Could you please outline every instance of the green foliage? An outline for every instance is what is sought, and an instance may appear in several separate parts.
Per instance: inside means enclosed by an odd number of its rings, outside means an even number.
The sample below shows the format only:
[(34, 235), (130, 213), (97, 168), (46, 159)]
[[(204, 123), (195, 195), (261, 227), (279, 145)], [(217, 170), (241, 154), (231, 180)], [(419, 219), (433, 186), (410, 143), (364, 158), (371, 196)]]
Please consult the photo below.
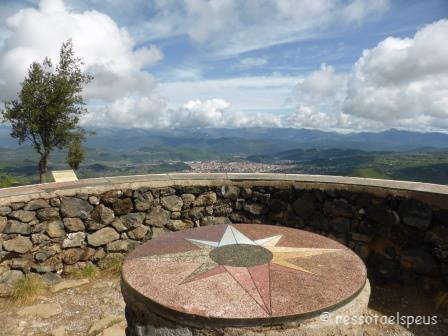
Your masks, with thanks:
[(41, 182), (47, 170), (49, 154), (55, 148), (61, 149), (67, 146), (75, 139), (84, 139), (85, 132), (78, 125), (79, 117), (87, 112), (83, 98), (81, 94), (84, 85), (94, 79), (89, 73), (84, 73), (81, 69), (82, 62), (80, 58), (75, 57), (71, 40), (67, 40), (61, 47), (59, 64), (54, 68), (51, 61), (48, 57), (41, 63), (33, 62), (28, 70), (28, 74), (22, 83), (22, 87), (17, 99), (5, 102), (5, 110), (2, 111), (3, 121), (11, 123), (12, 129), (11, 137), (18, 139), (20, 144), (29, 140), (40, 156), (39, 167)]
[(82, 149), (81, 141), (77, 139), (71, 143), (68, 150), (66, 162), (73, 170), (78, 170), (80, 164), (85, 158), (85, 152), (83, 148)]
[(23, 277), (15, 282), (13, 285), (13, 297), (12, 295), (13, 300), (23, 303), (31, 302), (33, 300), (40, 294), (44, 291), (45, 285), (42, 279), (35, 275), (31, 274), (28, 274)]
[(125, 257), (124, 255), (120, 254), (111, 254), (107, 256), (106, 257), (104, 261), (103, 268), (106, 273), (113, 275), (120, 275), (121, 273), (122, 267)]
[(361, 168), (358, 168), (354, 169), (351, 175), (357, 177), (371, 178), (380, 179), (390, 179), (390, 176), (379, 171), (378, 169), (370, 167), (365, 167)]
[(75, 278), (89, 278), (91, 279), (96, 277), (98, 273), (97, 270), (97, 268), (93, 265), (90, 264), (85, 266), (76, 268), (70, 275), (74, 277)]
[(15, 186), (19, 185), (19, 181), (18, 181), (14, 178), (8, 175), (9, 174), (0, 173), (0, 188), (3, 188)]

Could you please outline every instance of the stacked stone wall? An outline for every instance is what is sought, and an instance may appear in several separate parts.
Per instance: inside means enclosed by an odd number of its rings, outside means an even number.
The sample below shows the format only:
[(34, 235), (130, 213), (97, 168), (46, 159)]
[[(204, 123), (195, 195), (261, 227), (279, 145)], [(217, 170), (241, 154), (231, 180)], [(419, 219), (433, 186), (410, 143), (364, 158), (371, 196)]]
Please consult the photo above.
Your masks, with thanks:
[(161, 187), (116, 188), (106, 191), (102, 188), (91, 188), (85, 193), (38, 195), (25, 202), (0, 203), (0, 249), (0, 295), (10, 295), (12, 281), (30, 272), (38, 274), (47, 279), (71, 273), (76, 268), (88, 265), (104, 268), (110, 259), (125, 254), (143, 242), (169, 232), (209, 225), (239, 223), (259, 223), (288, 226), (311, 231), (333, 238), (354, 250), (367, 264), (371, 279), (381, 281), (396, 281), (406, 284), (421, 284), (429, 290), (443, 289), (448, 283), (448, 194), (447, 208), (435, 207), (416, 199), (399, 196), (386, 192), (380, 197), (377, 193), (361, 192), (335, 188), (315, 188), (294, 183), (233, 182), (225, 181), (207, 185), (196, 184), (190, 181), (189, 185), (176, 185)]

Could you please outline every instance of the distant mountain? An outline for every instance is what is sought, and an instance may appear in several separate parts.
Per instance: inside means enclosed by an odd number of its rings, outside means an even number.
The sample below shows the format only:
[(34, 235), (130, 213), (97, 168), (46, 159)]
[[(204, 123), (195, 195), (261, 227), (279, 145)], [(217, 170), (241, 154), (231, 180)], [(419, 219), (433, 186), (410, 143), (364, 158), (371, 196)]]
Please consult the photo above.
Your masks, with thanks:
[(371, 151), (393, 150), (398, 151), (415, 150), (423, 147), (440, 149), (448, 147), (448, 134), (432, 132), (426, 133), (404, 131), (393, 129), (381, 132), (365, 132), (344, 134), (335, 132), (326, 132), (318, 130), (283, 128), (242, 128), (238, 129), (208, 128), (202, 129), (145, 130), (141, 129), (96, 129), (96, 135), (88, 138), (88, 146), (101, 148), (134, 149), (147, 146), (163, 146), (170, 147), (185, 146), (210, 150), (221, 154), (242, 155), (271, 153), (299, 148), (330, 148), (357, 149)]
[(297, 163), (303, 162), (307, 162), (319, 160), (332, 160), (336, 159), (340, 160), (344, 158), (350, 158), (368, 156), (371, 152), (367, 152), (359, 150), (349, 149), (338, 149), (334, 148), (326, 149), (317, 149), (314, 148), (310, 149), (298, 149), (290, 150), (272, 154), (258, 155), (252, 155), (245, 158), (250, 161), (255, 162), (271, 163), (283, 161), (289, 161)]
[[(299, 148), (303, 149), (316, 148), (324, 149), (328, 148), (355, 149), (367, 151), (381, 151), (385, 150), (398, 151), (407, 151), (423, 148), (427, 150), (448, 148), (448, 134), (435, 132), (424, 133), (392, 129), (381, 132), (363, 132), (346, 134), (316, 130), (287, 128), (240, 128), (236, 129), (216, 128), (190, 129), (176, 129), (164, 130), (142, 129), (97, 128), (92, 130), (97, 134), (87, 138), (87, 146), (93, 148), (123, 151), (136, 150), (140, 148), (152, 148), (157, 149), (158, 147), (173, 148), (183, 147), (226, 155), (258, 155), (275, 153)], [(0, 148), (18, 148), (17, 141), (9, 136), (10, 131), (8, 127), (0, 124)]]
[[(224, 162), (250, 161), (263, 164), (254, 166), (262, 167), (266, 164), (283, 163), (279, 166), (271, 165), (273, 172), (351, 176), (393, 179), (448, 184), (448, 135), (440, 133), (422, 133), (394, 130), (377, 133), (371, 132), (344, 134), (303, 129), (250, 128), (248, 129), (180, 129), (168, 130), (120, 129), (96, 129), (96, 135), (88, 138), (86, 149), (86, 158), (78, 172), (80, 178), (104, 176), (129, 175), (192, 170), (197, 169), (191, 162), (217, 160)], [(38, 181), (37, 170), (38, 155), (30, 144), (18, 147), (15, 139), (11, 139), (7, 128), (3, 125), (0, 129), (0, 186), (34, 183)], [(49, 170), (66, 169), (66, 150), (55, 150), (50, 154)], [(247, 163), (240, 165), (243, 170)]]

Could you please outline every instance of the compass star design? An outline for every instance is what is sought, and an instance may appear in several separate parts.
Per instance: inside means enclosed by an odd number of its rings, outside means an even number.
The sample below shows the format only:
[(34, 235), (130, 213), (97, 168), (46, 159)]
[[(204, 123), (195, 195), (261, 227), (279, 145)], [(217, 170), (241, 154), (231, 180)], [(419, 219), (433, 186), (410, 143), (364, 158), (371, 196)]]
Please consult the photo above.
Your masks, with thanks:
[(268, 315), (272, 315), (270, 288), (270, 266), (275, 265), (298, 272), (313, 273), (306, 269), (293, 263), (292, 260), (298, 258), (305, 258), (340, 251), (340, 249), (306, 248), (286, 247), (276, 246), (283, 235), (277, 235), (255, 240), (250, 239), (230, 224), (226, 229), (219, 242), (185, 238), (185, 239), (199, 248), (188, 251), (141, 257), (143, 260), (162, 262), (195, 263), (201, 264), (182, 281), (180, 285), (207, 278), (223, 273), (228, 273), (251, 297)]

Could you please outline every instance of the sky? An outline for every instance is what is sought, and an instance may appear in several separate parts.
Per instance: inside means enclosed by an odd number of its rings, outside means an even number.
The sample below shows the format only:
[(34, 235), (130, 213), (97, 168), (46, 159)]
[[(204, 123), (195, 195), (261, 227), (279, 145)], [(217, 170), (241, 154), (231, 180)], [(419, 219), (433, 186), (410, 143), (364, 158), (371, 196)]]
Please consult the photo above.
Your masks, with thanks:
[(80, 121), (84, 125), (102, 127), (146, 128), (203, 127), (289, 127), (341, 131), (383, 130), (390, 128), (448, 132), (448, 0), (154, 0), (0, 0), (0, 101), (14, 99), (31, 63), (49, 57), (56, 61), (62, 43), (71, 37), (76, 55), (83, 58), (85, 71), (92, 73), (95, 78), (83, 91), (90, 112)]

